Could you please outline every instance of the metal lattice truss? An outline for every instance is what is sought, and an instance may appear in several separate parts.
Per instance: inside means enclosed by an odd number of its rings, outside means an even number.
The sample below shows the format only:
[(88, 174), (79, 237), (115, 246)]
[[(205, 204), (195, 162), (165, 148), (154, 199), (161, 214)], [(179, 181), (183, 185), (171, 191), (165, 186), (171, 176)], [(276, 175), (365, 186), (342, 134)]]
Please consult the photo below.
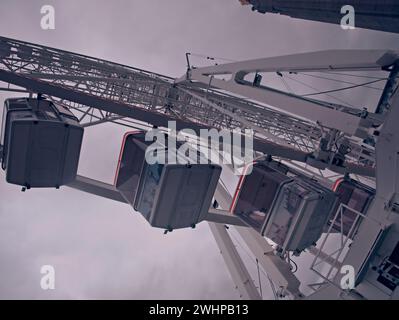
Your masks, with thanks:
[[(345, 168), (336, 171), (327, 178), (337, 178), (336, 173), (362, 173), (376, 169), (378, 184), (376, 200), (368, 211), (367, 216), (376, 221), (395, 220), (398, 173), (396, 169), (398, 108), (389, 108), (398, 104), (397, 87), (398, 56), (395, 52), (374, 63), (370, 63), (369, 68), (392, 66), (392, 61), (396, 61), (377, 108), (376, 114), (372, 114), (369, 129), (381, 130), (381, 139), (377, 139), (377, 149), (346, 129), (357, 131), (367, 117), (363, 118), (361, 112), (339, 105), (320, 105), (319, 101), (312, 101), (270, 90), (266, 93), (281, 105), (254, 102), (238, 92), (245, 89), (255, 93), (255, 89), (246, 83), (239, 88), (236, 83), (212, 79), (213, 83), (206, 83), (206, 70), (189, 70), (181, 82), (172, 78), (107, 61), (16, 40), (0, 37), (0, 80), (9, 85), (0, 89), (24, 93), (40, 93), (74, 111), (83, 126), (87, 127), (107, 122), (135, 128), (168, 127), (168, 120), (176, 120), (176, 130), (191, 129), (198, 133), (201, 128), (234, 129), (253, 129), (255, 136), (254, 147), (256, 151), (280, 157), (293, 165), (304, 164), (303, 170), (309, 173), (319, 169), (307, 169), (309, 159), (318, 151), (320, 138), (327, 132), (349, 140), (350, 153), (346, 154)], [(262, 236), (249, 228), (238, 227), (238, 232), (262, 268), (266, 271), (270, 281), (297, 298), (302, 298), (299, 288), (300, 282), (292, 273), (289, 264), (274, 255), (273, 249)], [(260, 296), (221, 220), (210, 226), (232, 276), (244, 298), (258, 299)], [(369, 224), (367, 220), (359, 229), (357, 236), (342, 264), (354, 265), (358, 270), (374, 245), (376, 237), (385, 229), (385, 224)], [(106, 193), (108, 198), (118, 201), (124, 201), (113, 186), (80, 176), (74, 188), (102, 196)], [(310, 110), (317, 110), (315, 117), (336, 114), (338, 119), (349, 119), (351, 121), (338, 123), (339, 131), (333, 126), (324, 125), (313, 120)], [(214, 196), (222, 209), (228, 209), (232, 201), (231, 196), (220, 182)], [(290, 108), (303, 113), (308, 112), (308, 117), (302, 117), (281, 111)], [(363, 61), (372, 61), (376, 52), (363, 55)], [(360, 57), (352, 55), (349, 65), (356, 65)], [(266, 73), (269, 61), (256, 61), (263, 64)], [(287, 105), (286, 101), (297, 101), (298, 105)], [(344, 58), (342, 68), (350, 70)], [(375, 166), (376, 151), (378, 155), (378, 167)], [(338, 120), (330, 118), (326, 122), (332, 123)], [(338, 61), (339, 52), (332, 60)], [(234, 70), (226, 70), (233, 74)]]
[[(176, 84), (173, 78), (107, 61), (21, 41), (0, 37), (0, 80), (9, 84), (5, 90), (11, 90), (10, 84), (24, 88), (28, 92), (44, 94), (51, 99), (75, 111), (83, 126), (89, 126), (107, 122), (111, 122), (129, 127), (146, 126), (167, 127), (167, 121), (176, 120), (177, 129), (190, 128), (197, 132), (202, 128), (228, 129), (245, 128), (253, 129), (255, 136), (254, 147), (256, 151), (306, 163), (307, 158), (318, 146), (323, 130), (329, 130), (309, 121), (304, 120), (276, 110), (267, 106), (196, 83), (182, 83)], [(357, 140), (351, 140), (351, 151), (347, 158), (351, 164), (352, 173), (362, 172), (361, 168), (366, 166), (372, 169), (374, 165), (374, 148)]]

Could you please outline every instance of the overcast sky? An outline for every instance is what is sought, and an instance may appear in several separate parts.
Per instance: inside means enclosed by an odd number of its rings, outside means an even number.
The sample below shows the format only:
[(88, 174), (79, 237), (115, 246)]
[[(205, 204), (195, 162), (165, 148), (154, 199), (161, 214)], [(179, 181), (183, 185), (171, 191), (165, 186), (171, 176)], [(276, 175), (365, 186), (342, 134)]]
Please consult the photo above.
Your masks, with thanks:
[[(211, 299), (238, 298), (237, 292), (206, 223), (200, 224), (197, 229), (175, 231), (165, 236), (161, 230), (151, 228), (143, 218), (128, 206), (85, 194), (66, 188), (59, 190), (31, 190), (23, 194), (18, 187), (5, 183), (4, 173), (0, 173), (0, 298), (49, 299), (59, 298), (86, 299), (106, 298), (137, 299), (155, 298), (168, 299)], [(347, 48), (382, 48), (399, 49), (399, 36), (375, 31), (357, 30), (345, 31), (337, 26), (291, 19), (283, 16), (256, 14), (247, 7), (241, 7), (237, 0), (128, 0), (105, 1), (94, 0), (42, 1), (2, 0), (0, 6), (0, 35), (90, 55), (176, 77), (185, 73), (185, 51), (238, 60), (317, 50)], [(115, 172), (117, 158), (124, 129), (108, 125), (103, 125), (86, 130), (79, 173), (111, 182)], [(56, 30), (43, 31), (40, 27), (40, 7), (46, 3), (55, 6)], [(40, 287), (41, 265), (54, 265), (56, 272), (56, 291), (43, 291)], [(10, 95), (0, 94), (0, 105)]]

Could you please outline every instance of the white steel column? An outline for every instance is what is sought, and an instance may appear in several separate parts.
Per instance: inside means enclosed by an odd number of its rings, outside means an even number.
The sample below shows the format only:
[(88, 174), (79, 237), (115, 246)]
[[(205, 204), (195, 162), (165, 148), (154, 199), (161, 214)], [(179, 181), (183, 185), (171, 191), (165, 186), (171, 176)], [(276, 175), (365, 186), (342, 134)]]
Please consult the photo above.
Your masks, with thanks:
[(261, 297), (251, 277), (238, 252), (226, 230), (223, 224), (209, 223), (210, 228), (220, 250), (229, 271), (237, 288), (240, 293), (240, 295), (243, 299), (260, 300)]

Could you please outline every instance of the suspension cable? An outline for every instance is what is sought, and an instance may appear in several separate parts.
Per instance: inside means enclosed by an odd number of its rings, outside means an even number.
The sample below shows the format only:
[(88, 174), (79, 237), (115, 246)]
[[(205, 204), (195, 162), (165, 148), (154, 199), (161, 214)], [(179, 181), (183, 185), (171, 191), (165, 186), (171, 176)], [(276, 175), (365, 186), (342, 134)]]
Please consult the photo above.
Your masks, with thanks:
[(337, 92), (346, 90), (350, 89), (364, 86), (368, 84), (376, 83), (382, 81), (381, 79), (377, 79), (379, 80), (375, 80), (367, 82), (362, 84), (358, 84), (341, 88), (332, 90), (324, 91), (313, 93), (302, 95), (302, 97), (305, 97), (319, 95), (329, 93)]
[[(287, 78), (297, 82), (313, 90), (318, 91), (320, 90), (304, 82), (297, 79), (295, 79), (286, 75)], [(332, 95), (326, 94), (325, 95), (341, 103), (343, 103), (350, 107), (355, 108), (357, 108), (356, 107), (346, 101), (343, 100)]]
[[(311, 74), (305, 73), (299, 73), (298, 71), (298, 74), (304, 75), (310, 77), (311, 77), (328, 80), (341, 83), (345, 83), (355, 85), (357, 85), (357, 83), (355, 83), (348, 81), (341, 80), (333, 78), (325, 77)], [(364, 85), (364, 87), (376, 90), (382, 91), (383, 89), (384, 88), (380, 88)], [(379, 79), (382, 80), (387, 80), (385, 79)]]
[(384, 78), (372, 76), (360, 75), (344, 73), (329, 71), (324, 71), (323, 73), (333, 74), (338, 75), (342, 75), (354, 77), (362, 78), (375, 79), (386, 80), (389, 78)]

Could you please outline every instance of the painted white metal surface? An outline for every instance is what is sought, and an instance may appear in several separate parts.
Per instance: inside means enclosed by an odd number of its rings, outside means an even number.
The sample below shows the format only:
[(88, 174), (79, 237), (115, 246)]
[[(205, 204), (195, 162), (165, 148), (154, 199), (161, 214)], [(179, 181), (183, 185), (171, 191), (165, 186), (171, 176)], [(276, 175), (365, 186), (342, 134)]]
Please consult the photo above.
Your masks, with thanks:
[[(334, 128), (351, 135), (363, 136), (364, 132), (358, 130), (364, 126), (369, 127), (370, 123), (365, 123), (360, 117), (342, 111), (324, 107), (312, 101), (265, 87), (254, 86), (249, 82), (243, 80), (246, 75), (253, 72), (272, 72), (325, 71), (354, 71), (377, 70), (390, 65), (399, 57), (397, 52), (386, 50), (331, 50), (251, 60), (188, 70), (186, 75), (180, 78), (176, 83), (183, 83), (187, 81), (197, 82), (262, 102), (279, 110), (314, 122), (330, 128)], [(230, 80), (225, 80), (216, 78), (217, 75), (230, 75)]]
[[(395, 94), (388, 105), (390, 109), (383, 116), (370, 113), (363, 118), (344, 107), (327, 107), (315, 101), (262, 86), (254, 86), (243, 77), (250, 73), (320, 71), (348, 71), (379, 70), (390, 66), (399, 59), (398, 52), (387, 50), (337, 50), (316, 52), (253, 60), (188, 70), (187, 74), (176, 81), (171, 78), (142, 70), (68, 52), (6, 38), (0, 38), (0, 46), (13, 49), (0, 61), (0, 79), (34, 92), (41, 91), (51, 98), (81, 114), (80, 121), (86, 126), (107, 122), (111, 122), (129, 127), (152, 127), (148, 124), (165, 126), (170, 119), (177, 121), (180, 128), (187, 126), (196, 130), (202, 127), (211, 127), (232, 129), (237, 124), (249, 128), (255, 123), (266, 146), (275, 140), (277, 149), (289, 142), (296, 152), (301, 152), (306, 155), (316, 150), (321, 133), (320, 126), (336, 129), (350, 136), (364, 137), (371, 126), (385, 120), (377, 140), (376, 150), (377, 196), (367, 214), (370, 221), (362, 224), (343, 264), (352, 265), (357, 271), (361, 270), (380, 231), (391, 225), (386, 244), (399, 238), (398, 232), (399, 218), (397, 213), (399, 172), (399, 128), (397, 124), (399, 117), (399, 92)], [(266, 240), (248, 228), (239, 227), (238, 231), (262, 266), (276, 284), (297, 298), (301, 297), (298, 280), (291, 272), (287, 263), (273, 255), (273, 249)], [(224, 220), (217, 217), (219, 223), (210, 223), (211, 229), (223, 254), (229, 270), (243, 298), (259, 300), (260, 296), (223, 223), (232, 223), (231, 218)], [(313, 294), (310, 298), (329, 299), (388, 297), (372, 284), (372, 275), (366, 274), (365, 278), (350, 295), (332, 284)], [(118, 201), (123, 201), (113, 187), (81, 176), (73, 187)], [(231, 195), (220, 185), (214, 194), (221, 208), (228, 208), (231, 202)], [(378, 253), (384, 254), (389, 251), (390, 246), (383, 243)], [(218, 79), (217, 75), (230, 75), (229, 81)], [(28, 56), (20, 55), (28, 49), (32, 51)], [(293, 152), (284, 153), (288, 161)], [(398, 297), (398, 289), (390, 298)], [(311, 175), (315, 171), (304, 167)]]
[(251, 277), (234, 245), (223, 224), (209, 223), (210, 228), (215, 239), (229, 271), (236, 285), (241, 297), (244, 299), (258, 300), (262, 299)]

